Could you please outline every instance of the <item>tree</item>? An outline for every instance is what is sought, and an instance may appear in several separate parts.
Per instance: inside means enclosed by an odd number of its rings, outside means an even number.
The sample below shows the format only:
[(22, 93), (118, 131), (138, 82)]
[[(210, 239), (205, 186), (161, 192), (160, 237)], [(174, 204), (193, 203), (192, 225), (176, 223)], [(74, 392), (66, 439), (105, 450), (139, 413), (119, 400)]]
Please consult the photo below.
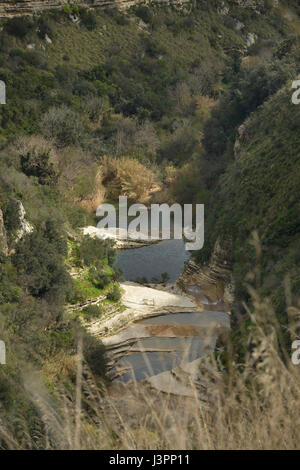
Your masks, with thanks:
[(44, 297), (59, 304), (65, 301), (71, 290), (72, 283), (69, 275), (65, 267), (64, 258), (66, 254), (66, 242), (63, 235), (53, 221), (48, 220), (43, 225), (33, 232), (24, 237), (17, 245), (14, 255), (12, 257), (12, 262), (17, 270), (23, 285), (33, 297)]

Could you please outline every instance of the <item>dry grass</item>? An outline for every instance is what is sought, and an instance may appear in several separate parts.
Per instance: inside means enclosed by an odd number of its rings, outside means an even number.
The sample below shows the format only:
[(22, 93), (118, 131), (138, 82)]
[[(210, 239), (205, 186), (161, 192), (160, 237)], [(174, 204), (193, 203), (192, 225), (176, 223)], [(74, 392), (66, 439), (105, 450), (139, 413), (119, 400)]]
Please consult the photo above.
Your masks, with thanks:
[[(5, 448), (90, 449), (293, 449), (299, 448), (300, 419), (299, 415), (300, 393), (300, 367), (292, 364), (290, 351), (285, 349), (281, 328), (268, 301), (260, 299), (256, 292), (252, 290), (253, 310), (247, 309), (252, 324), (248, 338), (246, 363), (242, 366), (230, 357), (231, 345), (226, 345), (230, 365), (223, 371), (214, 356), (204, 361), (203, 376), (207, 378), (208, 386), (204, 392), (207, 400), (199, 399), (198, 390), (194, 387), (194, 398), (182, 398), (154, 392), (147, 385), (139, 383), (128, 385), (111, 386), (107, 389), (97, 386), (82, 358), (80, 344), (77, 359), (77, 386), (72, 391), (60, 390), (55, 392), (55, 398), (47, 391), (38, 374), (26, 374), (24, 386), (40, 416), (42, 424), (40, 434), (30, 438), (24, 423), (22, 436), (14, 436), (4, 422), (0, 420), (0, 441)], [(300, 310), (288, 302), (289, 332), (291, 339), (297, 337)]]
[(108, 198), (115, 200), (121, 195), (126, 196), (132, 201), (142, 203), (146, 203), (150, 200), (151, 196), (158, 188), (157, 182), (155, 180), (155, 175), (151, 170), (140, 163), (137, 159), (129, 157), (122, 157), (119, 159), (106, 157), (102, 157), (101, 170), (103, 177), (102, 183), (106, 188)]

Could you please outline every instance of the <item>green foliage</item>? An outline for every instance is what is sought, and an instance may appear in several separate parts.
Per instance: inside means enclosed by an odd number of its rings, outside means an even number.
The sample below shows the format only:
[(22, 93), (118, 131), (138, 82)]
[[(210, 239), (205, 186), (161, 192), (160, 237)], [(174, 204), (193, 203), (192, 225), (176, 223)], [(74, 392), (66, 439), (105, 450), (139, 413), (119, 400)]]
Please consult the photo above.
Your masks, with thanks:
[(105, 9), (105, 13), (114, 19), (115, 22), (120, 26), (124, 26), (128, 24), (129, 22), (129, 21), (125, 15), (125, 14), (121, 12), (118, 8), (110, 8), (112, 7)]
[(83, 338), (83, 352), (85, 360), (89, 366), (90, 369), (94, 376), (99, 377), (103, 379), (105, 375), (106, 371), (106, 363), (104, 353), (105, 355), (105, 349), (102, 343), (97, 339), (89, 335), (85, 334)]
[(111, 280), (111, 276), (108, 271), (104, 267), (102, 262), (100, 261), (94, 266), (90, 268), (88, 274), (88, 278), (96, 288), (102, 289), (107, 285), (109, 284)]
[(82, 24), (90, 31), (96, 29), (98, 23), (97, 18), (97, 17), (94, 11), (86, 9), (87, 8), (81, 8), (79, 9), (81, 24)]
[(73, 304), (84, 302), (92, 298), (94, 298), (98, 297), (103, 294), (103, 290), (96, 287), (92, 283), (92, 282), (87, 279), (83, 278), (85, 279), (75, 279), (73, 283), (73, 286), (72, 293), (69, 300)]
[(21, 290), (17, 284), (17, 273), (13, 266), (7, 258), (7, 257), (0, 253), (0, 305), (10, 302), (17, 302), (21, 294)]
[(46, 297), (51, 301), (60, 302), (64, 302), (70, 292), (71, 286), (71, 281), (64, 264), (64, 256), (66, 256), (66, 242), (60, 227), (56, 225), (53, 221), (49, 220), (39, 228), (26, 236), (17, 244), (14, 255), (12, 257), (12, 261), (22, 281), (27, 288), (31, 295), (38, 297)]
[(121, 294), (119, 286), (116, 283), (113, 287), (113, 288), (107, 295), (107, 299), (112, 301), (115, 302), (119, 301), (121, 298)]
[(52, 23), (48, 19), (44, 18), (40, 18), (38, 22), (38, 35), (41, 39), (45, 39), (46, 35), (50, 38), (50, 39), (54, 37), (54, 27)]
[(28, 17), (16, 17), (11, 19), (10, 19), (6, 22), (4, 27), (6, 32), (10, 34), (20, 38), (24, 38), (28, 33), (32, 31), (34, 26), (34, 22)]
[(166, 53), (166, 49), (159, 43), (151, 37), (147, 36), (142, 36), (143, 43), (145, 50), (145, 51), (149, 56), (153, 58), (156, 57), (156, 58)]
[(4, 221), (5, 228), (8, 241), (8, 244), (10, 244), (19, 228), (19, 220), (18, 215), (19, 205), (17, 201), (10, 194), (8, 197), (0, 202), (2, 210)]
[(152, 9), (145, 5), (138, 5), (134, 7), (133, 6), (133, 10), (135, 14), (135, 15), (142, 19), (146, 24), (151, 24), (153, 21), (153, 13)]
[(229, 139), (235, 136), (236, 127), (244, 121), (248, 115), (260, 106), (267, 98), (273, 94), (283, 86), (289, 78), (293, 78), (296, 74), (295, 64), (290, 60), (281, 62), (276, 60), (265, 63), (249, 71), (242, 68), (228, 91), (221, 100), (220, 105), (213, 110), (211, 119), (206, 122), (204, 129), (204, 138), (203, 142), (206, 150), (209, 156), (220, 157), (225, 151)]
[(22, 171), (28, 176), (34, 176), (38, 178), (39, 184), (44, 185), (54, 186), (57, 182), (57, 178), (58, 176), (54, 168), (53, 164), (49, 162), (50, 151), (42, 150), (44, 151), (39, 151), (35, 148), (26, 153), (25, 155), (21, 155), (21, 163)]
[(113, 247), (113, 243), (110, 239), (105, 240), (101, 240), (97, 238), (85, 237), (82, 242), (80, 246), (80, 256), (85, 266), (90, 266), (96, 264), (100, 261), (106, 259), (109, 266), (112, 266), (115, 260), (116, 255)]
[[(300, 169), (299, 162), (299, 137), (300, 109), (291, 103), (290, 89), (284, 89), (263, 105), (247, 122), (238, 155), (238, 160), (228, 166), (214, 193), (207, 226), (212, 241), (221, 233), (223, 238), (229, 237), (232, 241), (231, 252), (233, 256), (235, 281), (237, 286), (236, 295), (239, 300), (246, 298), (245, 280), (249, 272), (254, 272), (257, 261), (257, 254), (251, 242), (251, 233), (256, 230), (260, 241), (262, 253), (260, 259), (261, 293), (270, 297), (278, 313), (284, 310), (284, 296), (282, 280), (288, 273), (291, 278), (292, 294), (297, 295), (300, 276), (296, 251), (300, 229), (299, 206), (300, 195), (299, 190)], [(256, 282), (248, 278), (249, 282)]]
[(85, 128), (85, 125), (80, 116), (80, 115), (73, 110), (65, 106), (60, 107), (51, 107), (48, 112), (44, 116), (41, 125), (43, 133), (47, 138), (56, 140), (57, 144), (62, 147), (79, 143), (80, 138), (84, 132)]
[(96, 305), (88, 305), (88, 306), (84, 308), (82, 312), (83, 316), (89, 319), (93, 319), (101, 317), (102, 313), (102, 309), (100, 306)]
[(134, 282), (141, 284), (141, 285), (148, 284), (148, 279), (144, 276), (145, 277), (140, 277), (136, 278)]

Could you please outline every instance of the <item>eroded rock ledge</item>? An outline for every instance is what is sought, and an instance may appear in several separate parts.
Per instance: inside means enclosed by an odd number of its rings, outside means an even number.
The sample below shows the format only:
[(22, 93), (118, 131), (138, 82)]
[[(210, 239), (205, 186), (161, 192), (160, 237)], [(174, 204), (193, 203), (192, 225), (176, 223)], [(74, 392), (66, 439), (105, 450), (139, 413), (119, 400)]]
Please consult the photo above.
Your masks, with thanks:
[[(70, 3), (91, 8), (95, 8), (116, 7), (123, 10), (139, 3), (145, 3), (141, 0), (90, 0), (92, 1), (84, 0), (74, 0), (70, 2), (67, 0), (8, 0), (6, 1), (0, 1), (0, 17), (12, 17), (26, 15), (31, 15), (46, 10), (60, 8), (65, 5)], [(156, 3), (160, 3), (168, 5), (176, 5), (179, 7), (192, 1), (190, 0), (156, 0)]]
[[(109, 374), (112, 380), (127, 382), (132, 380), (132, 374), (136, 375), (138, 380), (146, 381), (150, 386), (159, 391), (189, 397), (194, 395), (196, 386), (200, 396), (204, 385), (201, 381), (200, 365), (209, 352), (214, 350), (217, 338), (222, 331), (229, 328), (230, 323), (229, 318), (223, 311), (223, 305), (212, 305), (204, 312), (204, 305), (193, 296), (185, 294), (176, 283), (156, 286), (156, 288), (143, 286), (129, 281), (120, 285), (123, 292), (122, 300), (125, 310), (106, 318), (102, 318), (86, 325), (90, 332), (101, 340), (105, 344), (108, 362)], [(148, 377), (143, 378), (144, 370)]]
[(147, 287), (142, 286), (139, 284), (131, 282), (120, 283), (122, 294), (122, 304), (126, 307), (124, 311), (113, 315), (105, 319), (98, 320), (89, 324), (89, 331), (96, 336), (101, 337), (104, 342), (108, 344), (111, 340), (109, 338), (136, 322), (148, 318), (172, 313), (187, 312), (193, 312), (200, 311), (201, 307), (184, 293), (181, 295)]
[[(72, 2), (65, 0), (7, 0), (5, 1), (0, 1), (0, 17), (7, 17), (7, 18), (16, 16), (29, 15), (51, 9), (60, 8), (64, 5), (70, 3), (87, 7), (92, 8), (116, 7), (124, 10), (140, 3), (146, 3), (142, 0), (72, 0)], [(219, 0), (219, 4), (218, 13), (226, 16), (230, 11), (229, 6), (232, 5), (244, 8), (250, 8), (258, 11), (264, 4), (264, 0)], [(192, 2), (191, 0), (153, 0), (158, 4), (177, 6), (179, 9)]]

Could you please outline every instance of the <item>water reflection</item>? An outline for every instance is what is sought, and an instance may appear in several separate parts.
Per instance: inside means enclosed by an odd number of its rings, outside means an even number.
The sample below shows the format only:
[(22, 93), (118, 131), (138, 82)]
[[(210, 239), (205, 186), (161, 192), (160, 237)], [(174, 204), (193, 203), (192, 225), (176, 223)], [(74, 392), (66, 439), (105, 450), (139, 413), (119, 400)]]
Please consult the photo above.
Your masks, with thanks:
[(190, 253), (186, 250), (183, 240), (165, 240), (160, 243), (140, 248), (133, 249), (119, 250), (117, 257), (117, 265), (122, 268), (125, 280), (132, 281), (144, 278), (149, 282), (161, 282), (163, 273), (168, 273), (168, 282), (175, 282), (182, 273), (184, 268), (184, 264), (190, 257)]

